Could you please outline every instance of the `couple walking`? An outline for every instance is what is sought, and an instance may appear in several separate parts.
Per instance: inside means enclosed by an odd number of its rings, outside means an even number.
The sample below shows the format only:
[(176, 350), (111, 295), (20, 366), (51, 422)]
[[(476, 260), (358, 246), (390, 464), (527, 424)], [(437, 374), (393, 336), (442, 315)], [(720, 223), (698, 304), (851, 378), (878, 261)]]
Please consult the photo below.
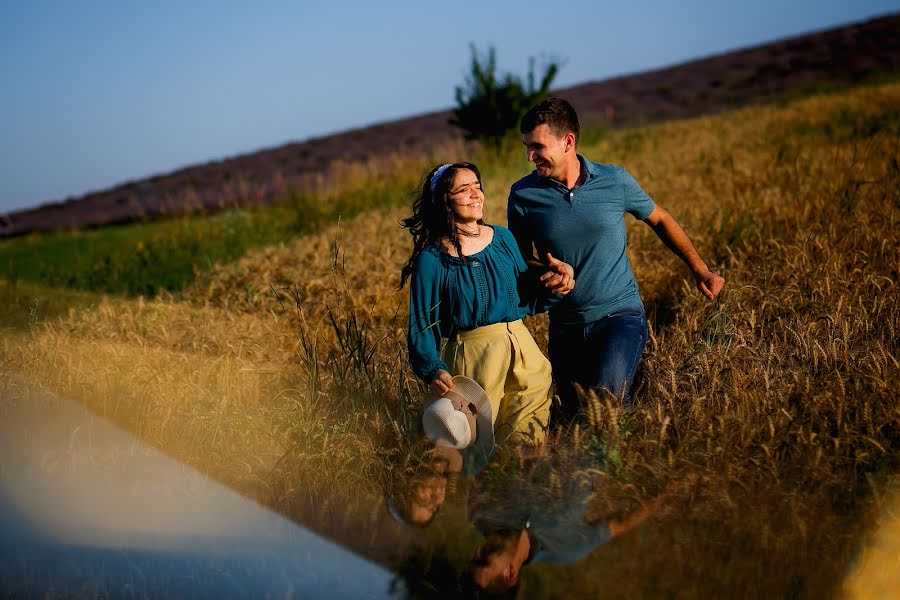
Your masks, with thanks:
[[(439, 399), (425, 411), (426, 433), (440, 444), (463, 448), (486, 436), (525, 446), (542, 444), (551, 416), (551, 366), (560, 400), (551, 418), (564, 421), (578, 417), (582, 410), (576, 388), (604, 389), (630, 403), (629, 391), (647, 336), (646, 316), (626, 253), (625, 212), (645, 222), (690, 269), (699, 290), (712, 301), (726, 282), (707, 267), (678, 223), (663, 207), (656, 205), (624, 168), (591, 162), (577, 152), (580, 130), (576, 112), (567, 101), (551, 97), (532, 108), (523, 118), (520, 127), (527, 157), (536, 170), (512, 185), (507, 204), (508, 228), (483, 223), (485, 193), (478, 168), (470, 163), (443, 164), (429, 171), (413, 207), (413, 215), (401, 222), (413, 236), (413, 252), (401, 274), (401, 287), (410, 280), (409, 356), (412, 369)], [(549, 363), (520, 319), (550, 310)], [(453, 394), (454, 376), (471, 378), (485, 389), (491, 405), (482, 407), (466, 402), (466, 395)], [(477, 415), (490, 418), (494, 431), (475, 423)]]

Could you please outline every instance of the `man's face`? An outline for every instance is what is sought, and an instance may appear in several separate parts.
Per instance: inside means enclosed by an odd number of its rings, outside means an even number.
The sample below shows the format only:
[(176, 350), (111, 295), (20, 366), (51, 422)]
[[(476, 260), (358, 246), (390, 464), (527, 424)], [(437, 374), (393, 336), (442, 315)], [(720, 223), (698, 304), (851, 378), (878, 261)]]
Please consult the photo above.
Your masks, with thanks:
[(500, 591), (505, 588), (508, 589), (504, 575), (509, 571), (509, 567), (510, 561), (508, 556), (504, 555), (497, 555), (492, 557), (488, 560), (488, 564), (479, 566), (473, 571), (472, 575), (476, 585), (484, 590)]
[(538, 175), (543, 178), (549, 177), (560, 181), (565, 176), (566, 156), (570, 136), (574, 142), (574, 134), (568, 134), (562, 137), (557, 137), (547, 124), (540, 124), (530, 132), (523, 134), (523, 143), (526, 148), (526, 156), (528, 161), (534, 163)]
[(486, 564), (482, 564), (475, 568), (472, 573), (474, 581), (479, 588), (495, 592), (505, 591), (515, 584), (517, 577), (517, 569), (513, 575), (514, 556), (512, 550), (508, 549), (502, 552), (498, 552), (488, 557), (484, 560)]

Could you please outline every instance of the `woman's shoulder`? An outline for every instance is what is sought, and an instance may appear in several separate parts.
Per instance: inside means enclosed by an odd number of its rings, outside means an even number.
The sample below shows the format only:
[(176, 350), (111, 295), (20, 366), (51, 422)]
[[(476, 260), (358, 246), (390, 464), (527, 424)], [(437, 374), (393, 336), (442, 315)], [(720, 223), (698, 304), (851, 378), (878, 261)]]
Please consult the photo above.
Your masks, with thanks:
[(505, 227), (498, 225), (493, 224), (489, 225), (493, 230), (493, 241), (499, 241), (505, 244), (507, 244), (510, 240), (514, 240), (513, 235), (510, 230)]
[(494, 242), (498, 242), (504, 250), (515, 248), (518, 248), (513, 235), (511, 231), (505, 227), (497, 225), (490, 226), (494, 229)]
[(441, 252), (435, 244), (430, 244), (423, 248), (415, 262), (414, 268), (417, 270), (433, 270), (441, 267), (442, 261), (440, 256)]

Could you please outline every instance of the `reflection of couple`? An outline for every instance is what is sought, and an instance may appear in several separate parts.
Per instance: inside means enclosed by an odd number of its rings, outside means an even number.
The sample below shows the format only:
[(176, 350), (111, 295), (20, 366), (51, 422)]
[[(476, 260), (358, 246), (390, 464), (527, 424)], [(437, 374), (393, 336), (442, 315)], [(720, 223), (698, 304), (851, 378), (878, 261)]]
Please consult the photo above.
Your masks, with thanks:
[(568, 489), (557, 497), (529, 482), (515, 482), (512, 488), (491, 496), (479, 506), (473, 506), (470, 515), (485, 539), (477, 546), (467, 570), (472, 581), (479, 588), (495, 592), (504, 592), (517, 585), (522, 568), (530, 564), (572, 565), (584, 559), (600, 546), (644, 523), (669, 501), (679, 488), (693, 485), (698, 477), (692, 473), (683, 473), (671, 481), (660, 494), (620, 518), (601, 520), (588, 517), (588, 508), (593, 495), (593, 490)]
[[(580, 128), (574, 109), (565, 101), (553, 97), (532, 108), (522, 119), (521, 129), (528, 159), (536, 169), (511, 187), (507, 209), (509, 229), (483, 224), (485, 196), (477, 167), (469, 163), (444, 164), (430, 171), (414, 204), (413, 215), (402, 222), (413, 235), (414, 249), (401, 277), (401, 285), (411, 279), (408, 345), (412, 369), (440, 397), (453, 385), (453, 375), (469, 376), (483, 387), (490, 399), (494, 432), (499, 441), (535, 446), (542, 444), (551, 415), (551, 365), (561, 402), (552, 419), (571, 419), (583, 414), (575, 385), (587, 390), (605, 390), (629, 403), (629, 389), (648, 335), (644, 310), (626, 253), (625, 212), (644, 221), (689, 268), (702, 294), (714, 300), (725, 281), (707, 267), (678, 223), (646, 194), (623, 168), (590, 162), (576, 152)], [(550, 310), (549, 363), (521, 321), (522, 317)], [(441, 354), (442, 337), (448, 340)]]
[(455, 589), (467, 598), (479, 589), (500, 594), (519, 585), (520, 575), (525, 567), (539, 563), (571, 566), (582, 561), (604, 544), (644, 523), (671, 500), (681, 488), (692, 486), (698, 479), (691, 471), (677, 473), (659, 494), (634, 509), (616, 516), (603, 513), (602, 502), (594, 502), (595, 473), (589, 464), (567, 457), (559, 461), (552, 457), (509, 471), (509, 465), (498, 465), (474, 479), (458, 450), (433, 445), (422, 453), (413, 451), (404, 466), (394, 471), (389, 506), (396, 521), (421, 526), (422, 539), (395, 556), (397, 570), (412, 588), (427, 588), (438, 591), (441, 597), (452, 597)]

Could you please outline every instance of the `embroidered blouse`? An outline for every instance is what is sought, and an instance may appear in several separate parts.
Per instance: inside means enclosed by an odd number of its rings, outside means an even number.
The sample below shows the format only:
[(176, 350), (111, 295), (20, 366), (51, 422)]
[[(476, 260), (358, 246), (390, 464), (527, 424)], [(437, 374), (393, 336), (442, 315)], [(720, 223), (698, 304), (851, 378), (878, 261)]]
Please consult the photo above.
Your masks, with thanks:
[(411, 278), (410, 297), (410, 312), (407, 342), (411, 367), (416, 375), (428, 382), (439, 368), (449, 372), (449, 367), (440, 359), (441, 341), (457, 332), (501, 322), (513, 322), (525, 316), (543, 313), (564, 297), (546, 291), (539, 279), (539, 270), (530, 268), (525, 264), (515, 239), (509, 230), (500, 226), (493, 226), (494, 238), (484, 249), (463, 259), (450, 255), (434, 245), (425, 248), (417, 259)]

